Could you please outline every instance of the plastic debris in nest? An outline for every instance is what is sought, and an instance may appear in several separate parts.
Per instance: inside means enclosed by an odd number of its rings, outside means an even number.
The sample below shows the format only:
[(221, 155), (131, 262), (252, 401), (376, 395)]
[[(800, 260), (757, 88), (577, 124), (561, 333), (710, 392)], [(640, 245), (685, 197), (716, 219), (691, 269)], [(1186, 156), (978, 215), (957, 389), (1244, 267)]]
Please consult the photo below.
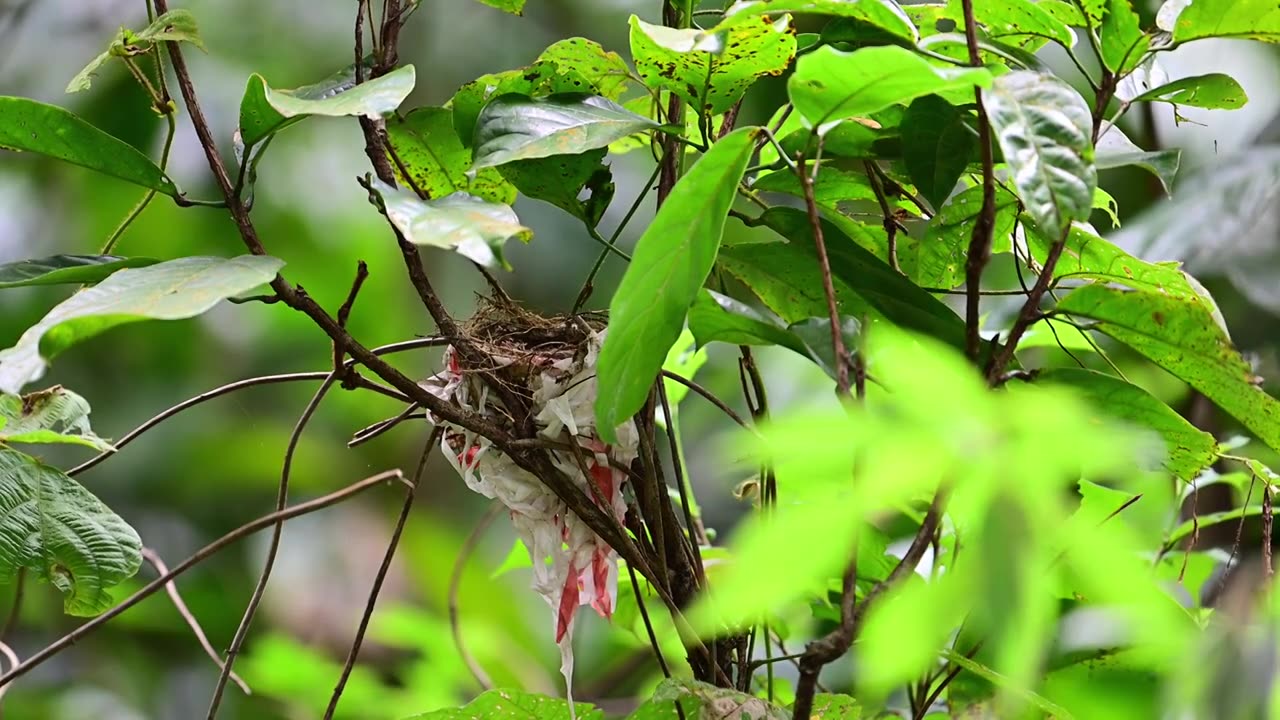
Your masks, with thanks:
[[(556, 466), (593, 500), (606, 499), (609, 511), (621, 522), (626, 510), (621, 488), (627, 476), (619, 467), (625, 468), (637, 457), (639, 438), (633, 421), (617, 429), (618, 443), (609, 446), (596, 433), (593, 406), (597, 395), (596, 364), (605, 331), (599, 322), (596, 327), (533, 316), (514, 308), (489, 306), (478, 314), (468, 331), (492, 361), (502, 382), (529, 401), (540, 436), (564, 442), (566, 433), (584, 450), (579, 454), (564, 450), (551, 453)], [(617, 601), (617, 553), (600, 538), (548, 487), (493, 446), (488, 439), (445, 422), (441, 449), (472, 490), (502, 503), (508, 509), (513, 526), (529, 552), (533, 568), (533, 589), (551, 605), (569, 702), (572, 709), (572, 634), (577, 607), (588, 604), (605, 619), (611, 618)], [(431, 394), (500, 423), (510, 424), (505, 411), (484, 380), (461, 367), (453, 346), (444, 350), (444, 370), (422, 384)]]

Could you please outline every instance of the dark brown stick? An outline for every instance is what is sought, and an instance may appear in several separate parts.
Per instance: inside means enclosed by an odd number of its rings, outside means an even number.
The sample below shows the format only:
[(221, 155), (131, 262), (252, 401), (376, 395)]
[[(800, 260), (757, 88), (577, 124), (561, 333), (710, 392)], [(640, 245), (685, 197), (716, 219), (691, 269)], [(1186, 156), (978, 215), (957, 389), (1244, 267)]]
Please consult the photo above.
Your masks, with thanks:
[[(990, 259), (995, 215), (995, 185), (993, 151), (990, 125), (983, 102), (981, 90), (975, 88), (975, 98), (977, 109), (977, 126), (983, 177), (982, 204), (971, 237), (966, 260), (966, 354), (971, 361), (977, 362), (981, 351), (980, 322), (980, 294), (982, 273)], [(972, 0), (962, 0), (965, 30), (970, 65), (977, 67), (981, 65)]]

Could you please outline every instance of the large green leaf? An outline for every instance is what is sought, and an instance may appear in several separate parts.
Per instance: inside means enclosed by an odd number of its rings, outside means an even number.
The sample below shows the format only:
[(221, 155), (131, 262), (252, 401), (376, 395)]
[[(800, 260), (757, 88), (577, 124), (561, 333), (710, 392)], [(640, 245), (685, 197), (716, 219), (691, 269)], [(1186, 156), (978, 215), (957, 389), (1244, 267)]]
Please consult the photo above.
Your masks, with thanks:
[(662, 127), (654, 121), (631, 112), (604, 97), (581, 94), (562, 94), (536, 98), (515, 94), (506, 94), (492, 99), (483, 108), (477, 120), (475, 135), (474, 166), (480, 168), (501, 165), (515, 160), (541, 158), (559, 155), (573, 155), (604, 147), (615, 141), (636, 133)]
[(900, 127), (902, 142), (903, 161), (912, 182), (934, 208), (940, 208), (956, 187), (957, 182), (976, 153), (977, 141), (976, 132), (966, 123), (971, 113), (954, 106), (937, 96), (928, 95), (913, 100), (903, 117)]
[(637, 71), (648, 87), (672, 91), (706, 116), (723, 113), (735, 104), (758, 78), (767, 75), (781, 75), (789, 66), (796, 53), (796, 38), (788, 15), (775, 21), (761, 17), (752, 22), (738, 24), (722, 32), (713, 34), (694, 29), (681, 30), (648, 24), (633, 15), (630, 20), (630, 46)]
[(1096, 173), (1093, 163), (1092, 118), (1088, 105), (1070, 85), (1050, 75), (1019, 70), (997, 78), (984, 97), (987, 113), (1020, 197), (1027, 211), (1049, 235), (1059, 237), (1074, 220), (1087, 220), (1091, 212)]
[(511, 93), (535, 97), (561, 93), (580, 93), (592, 89), (591, 81), (568, 65), (554, 59), (540, 59), (527, 67), (498, 73), (484, 75), (462, 86), (454, 95), (449, 104), (453, 111), (454, 128), (459, 138), (465, 146), (472, 147), (477, 120), (486, 103), (492, 98)]
[(207, 311), (223, 299), (248, 291), (273, 279), (283, 262), (270, 256), (242, 256), (237, 258), (187, 257), (140, 268), (121, 270), (97, 285), (79, 292), (57, 306), (23, 334), (14, 347), (0, 352), (0, 392), (16, 393), (25, 385), (41, 377), (48, 361), (70, 346), (118, 325), (149, 319), (175, 320), (189, 318)]
[[(515, 160), (499, 167), (500, 174), (510, 182), (524, 195), (551, 203), (592, 226), (596, 226), (612, 199), (616, 189), (610, 168), (602, 162), (608, 150), (601, 148), (577, 155)], [(590, 191), (582, 198), (584, 189)]]
[(1236, 109), (1245, 105), (1248, 99), (1247, 94), (1235, 79), (1219, 72), (1203, 75), (1183, 78), (1147, 91), (1134, 98), (1132, 102), (1145, 101), (1157, 101), (1213, 109)]
[(413, 186), (425, 193), (428, 198), (438, 198), (457, 192), (465, 192), (488, 201), (507, 204), (515, 200), (517, 190), (494, 169), (486, 168), (471, 173), (472, 163), (471, 153), (461, 142), (454, 130), (452, 112), (447, 108), (421, 107), (412, 111), (402, 119), (389, 119), (386, 123), (388, 143), (407, 171)]
[(395, 110), (415, 86), (415, 71), (412, 65), (406, 65), (380, 77), (356, 84), (356, 68), (354, 64), (319, 82), (292, 90), (272, 89), (262, 76), (256, 73), (250, 76), (240, 108), (240, 140), (246, 148), (254, 146), (269, 136), (308, 116), (362, 116), (378, 118)]
[(132, 56), (148, 52), (157, 42), (166, 41), (176, 42), (181, 41), (188, 42), (203, 50), (205, 47), (199, 35), (194, 16), (186, 9), (173, 9), (159, 16), (146, 28), (136, 33), (123, 29), (117, 34), (108, 49), (89, 62), (69, 83), (65, 91), (71, 93), (88, 89), (91, 85), (92, 78), (96, 71), (113, 56)]
[(95, 283), (104, 279), (120, 269), (152, 265), (159, 261), (148, 258), (130, 258), (100, 255), (56, 255), (48, 257), (19, 261), (0, 265), (0, 288), (43, 285)]
[[(1025, 0), (971, 0), (975, 20), (984, 27), (987, 36), (993, 40), (1008, 42), (1032, 42), (1036, 48), (1047, 38), (1069, 48), (1075, 41), (1068, 27), (1036, 3)], [(941, 16), (957, 23), (958, 32), (963, 30), (964, 17), (961, 0), (950, 0)]]
[(680, 334), (686, 314), (710, 272), (720, 246), (727, 214), (736, 194), (736, 188), (750, 158), (759, 129), (750, 127), (737, 130), (721, 139), (682, 177), (637, 243), (633, 257), (611, 303), (609, 330), (599, 357), (596, 411), (597, 429), (604, 441), (615, 442), (614, 429), (640, 410), (670, 348)]
[(1280, 6), (1271, 0), (1195, 0), (1178, 14), (1173, 31), (1174, 41), (1180, 43), (1202, 38), (1223, 37), (1260, 40), (1270, 42), (1280, 42)]
[(789, 97), (810, 128), (850, 117), (862, 117), (896, 104), (908, 102), (918, 97), (948, 90), (990, 86), (992, 79), (988, 71), (978, 68), (938, 67), (908, 49), (895, 46), (869, 47), (850, 52), (839, 51), (830, 46), (823, 46), (799, 59), (796, 70), (788, 82)]
[[(631, 80), (631, 73), (626, 63), (618, 53), (605, 50), (599, 43), (580, 37), (575, 37), (556, 42), (543, 51), (537, 60), (553, 63), (563, 71), (570, 71), (584, 78), (589, 82), (594, 93), (618, 102)], [(579, 93), (589, 90), (580, 88)]]
[(1179, 479), (1190, 482), (1215, 461), (1217, 454), (1217, 442), (1212, 435), (1198, 429), (1171, 408), (1141, 388), (1112, 376), (1092, 371), (1070, 368), (1045, 370), (1037, 376), (1036, 381), (1069, 386), (1089, 399), (1097, 409), (1115, 418), (1131, 422), (1159, 433), (1166, 445), (1167, 455), (1164, 461), (1165, 468)]
[[(876, 201), (875, 193), (865, 173), (852, 171), (832, 166), (822, 166), (813, 187), (815, 201), (820, 206), (838, 210), (841, 203), (852, 201)], [(795, 172), (788, 169), (783, 169), (760, 176), (752, 184), (752, 189), (759, 191), (776, 192), (788, 194), (800, 198), (804, 198), (804, 190)]]
[(914, 43), (918, 40), (918, 32), (904, 11), (892, 0), (738, 0), (726, 10), (724, 18), (714, 30), (722, 30), (762, 15), (776, 16), (787, 13), (828, 15), (860, 21), (885, 31), (892, 35)]
[(565, 700), (522, 691), (505, 689), (495, 689), (484, 692), (464, 707), (438, 710), (412, 716), (404, 720), (473, 720), (480, 718), (499, 720), (569, 720), (576, 715), (577, 720), (605, 720), (603, 712), (586, 703), (574, 703), (573, 714)]
[[(737, 245), (722, 247), (716, 266), (744, 284), (771, 310), (787, 322), (799, 322), (828, 312), (821, 277), (813, 257), (796, 243), (773, 242)], [(833, 285), (841, 314), (859, 317), (876, 311), (864, 299), (840, 278), (833, 278)]]
[(136, 531), (87, 490), (60, 471), (16, 450), (0, 447), (0, 578), (11, 579), (20, 568), (25, 568), (55, 585), (64, 595), (64, 609), (69, 614), (81, 616), (96, 615), (115, 603), (108, 590), (136, 573), (141, 563), (141, 543)]
[(1130, 0), (1108, 0), (1108, 11), (1102, 22), (1100, 33), (1100, 48), (1102, 58), (1107, 68), (1115, 73), (1124, 74), (1138, 65), (1143, 59), (1151, 41), (1149, 36), (1143, 33), (1140, 24), (1140, 19), (1131, 4)]
[(478, 0), (483, 4), (496, 8), (510, 14), (521, 16), (526, 0)]
[[(969, 243), (982, 206), (982, 188), (974, 185), (957, 194), (939, 208), (926, 227), (922, 238), (905, 237), (900, 240), (899, 258), (902, 269), (921, 286), (935, 288), (952, 289), (963, 284)], [(1006, 252), (1011, 248), (1010, 238), (1017, 216), (1018, 199), (1014, 194), (998, 186), (995, 192), (995, 222), (993, 226), (993, 252)]]
[(1098, 169), (1109, 169), (1132, 165), (1141, 167), (1151, 172), (1159, 178), (1166, 192), (1170, 192), (1180, 164), (1180, 149), (1170, 149), (1155, 151), (1144, 151), (1136, 145), (1117, 127), (1113, 126), (1105, 131), (1098, 140), (1095, 151), (1095, 164)]
[(84, 398), (59, 386), (54, 387), (20, 396), (0, 393), (0, 443), (41, 444), (75, 444), (87, 446), (99, 451), (112, 450), (111, 445), (93, 432), (89, 423), (90, 406)]
[(1232, 416), (1273, 449), (1280, 449), (1280, 403), (1262, 390), (1250, 366), (1233, 347), (1229, 338), (1203, 304), (1158, 293), (1130, 291), (1096, 285), (1087, 285), (1068, 294), (1059, 305), (1058, 311), (1098, 320), (1097, 329), (1127, 345), (1195, 388)]
[(34, 152), (86, 168), (172, 196), (179, 196), (179, 190), (163, 170), (137, 149), (91, 125), (65, 109), (26, 98), (0, 96), (0, 149)]
[(484, 266), (506, 265), (502, 250), (506, 241), (515, 238), (526, 242), (532, 238), (532, 231), (520, 224), (519, 219), (509, 205), (488, 202), (461, 192), (425, 202), (412, 192), (402, 188), (393, 188), (375, 179), (372, 187), (386, 215), (407, 240), (416, 244), (452, 250)]

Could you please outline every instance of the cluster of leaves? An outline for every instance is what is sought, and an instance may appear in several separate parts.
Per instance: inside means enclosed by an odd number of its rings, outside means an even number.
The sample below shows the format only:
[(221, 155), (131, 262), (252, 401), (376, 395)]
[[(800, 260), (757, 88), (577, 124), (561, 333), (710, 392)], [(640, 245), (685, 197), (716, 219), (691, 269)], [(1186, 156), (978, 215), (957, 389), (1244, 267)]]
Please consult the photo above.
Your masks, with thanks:
[[(1172, 188), (1178, 152), (1140, 149), (1116, 124), (1137, 102), (1229, 110), (1247, 101), (1238, 83), (1221, 73), (1170, 80), (1159, 66), (1159, 54), (1204, 37), (1280, 40), (1280, 14), (1261, 0), (1170, 0), (1146, 29), (1129, 0), (981, 0), (900, 6), (892, 0), (743, 0), (710, 15), (677, 10), (666, 26), (630, 19), (630, 60), (580, 37), (557, 41), (526, 67), (478, 77), (443, 106), (396, 112), (415, 84), (412, 65), (370, 78), (364, 61), (306, 88), (276, 89), (257, 73), (249, 78), (238, 115), (236, 196), (251, 194), (257, 168), (276, 134), (311, 116), (360, 117), (385, 123), (387, 158), (402, 186), (366, 179), (370, 202), (413, 244), (454, 251), (484, 266), (506, 267), (505, 242), (533, 239), (510, 205), (518, 195), (547, 202), (574, 216), (604, 249), (630, 261), (611, 303), (609, 333), (600, 357), (597, 425), (603, 439), (642, 409), (683, 334), (698, 343), (784, 346), (839, 379), (856, 363), (861, 402), (774, 418), (732, 451), (750, 456), (774, 487), (728, 551), (732, 562), (687, 616), (693, 631), (712, 638), (733, 627), (789, 639), (788, 627), (846, 625), (857, 631), (855, 696), (802, 697), (794, 710), (841, 718), (891, 705), (904, 686), (918, 718), (940, 699), (954, 715), (981, 704), (1007, 714), (1033, 708), (1056, 717), (1091, 716), (1107, 702), (1153, 708), (1166, 701), (1158, 683), (1122, 680), (1178, 678), (1178, 661), (1209, 640), (1202, 612), (1180, 605), (1158, 581), (1188, 579), (1163, 557), (1195, 529), (1176, 524), (1176, 500), (1217, 461), (1241, 462), (1264, 502), (1231, 515), (1270, 514), (1272, 474), (1254, 461), (1236, 458), (1140, 387), (1111, 372), (1103, 342), (1124, 345), (1204, 395), (1270, 448), (1280, 451), (1280, 408), (1233, 345), (1209, 292), (1176, 264), (1139, 258), (1101, 236), (1088, 221), (1115, 203), (1097, 184), (1098, 170), (1136, 164)], [(142, 544), (130, 526), (69, 476), (13, 446), (71, 442), (113, 452), (89, 427), (86, 401), (60, 386), (23, 394), (56, 355), (113, 326), (140, 320), (190, 318), (273, 280), (284, 262), (265, 255), (152, 259), (102, 255), (31, 259), (0, 266), (0, 287), (84, 283), (0, 356), (0, 575), (26, 569), (64, 590), (69, 614), (96, 614), (112, 606), (109, 589), (138, 571)], [(57, 106), (0, 96), (0, 146), (74, 163), (193, 205), (157, 162)], [(984, 245), (1039, 278), (1012, 326), (971, 352), (978, 317), (961, 317), (940, 297), (972, 283), (975, 251)], [(606, 156), (647, 148), (658, 155), (663, 201), (629, 257), (597, 229), (616, 192)], [(771, 673), (756, 697), (674, 678), (632, 717), (786, 717)], [(191, 15), (174, 10), (137, 32), (125, 30), (67, 88), (81, 91), (108, 60), (119, 57), (173, 121), (162, 72), (154, 83), (135, 60), (179, 41), (202, 46)], [(1019, 340), (1033, 323), (1080, 338), (1088, 368), (1020, 370)], [(421, 717), (565, 717), (570, 709), (559, 701), (498, 690), (467, 706)], [(1201, 197), (1217, 182), (1212, 175), (1188, 181), (1154, 213), (1123, 230), (1133, 245), (1185, 222), (1182, 189)], [(1054, 641), (1063, 618), (1088, 609), (1123, 619), (1126, 631), (1083, 649)], [(785, 75), (787, 99), (765, 126), (736, 127), (739, 105), (761, 77)], [(1092, 97), (1054, 75), (1034, 54), (1052, 43), (1077, 60)], [(927, 576), (888, 552), (894, 541), (913, 534), (935, 547)], [(729, 217), (772, 233), (762, 242), (725, 241)], [(792, 14), (822, 18), (822, 32), (797, 34)], [(1249, 179), (1233, 176), (1232, 192), (1247, 196)], [(1095, 71), (1076, 56), (1083, 45), (1095, 56)], [(1159, 439), (1153, 454), (1135, 427)], [(524, 3), (485, 1), (512, 13)], [(857, 577), (840, 580), (853, 556)]]

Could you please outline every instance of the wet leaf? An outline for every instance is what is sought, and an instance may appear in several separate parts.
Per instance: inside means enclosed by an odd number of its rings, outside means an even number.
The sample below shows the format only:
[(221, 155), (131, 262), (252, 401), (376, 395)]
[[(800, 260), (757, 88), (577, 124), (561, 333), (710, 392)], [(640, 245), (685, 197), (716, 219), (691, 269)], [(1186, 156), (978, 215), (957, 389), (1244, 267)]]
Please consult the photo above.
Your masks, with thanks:
[(366, 67), (366, 82), (357, 85), (354, 64), (317, 83), (290, 90), (272, 89), (262, 76), (256, 73), (250, 76), (240, 108), (240, 138), (246, 148), (252, 147), (266, 138), (309, 116), (360, 116), (378, 118), (395, 110), (415, 86), (415, 71), (412, 65), (406, 65), (378, 78), (368, 79)]

